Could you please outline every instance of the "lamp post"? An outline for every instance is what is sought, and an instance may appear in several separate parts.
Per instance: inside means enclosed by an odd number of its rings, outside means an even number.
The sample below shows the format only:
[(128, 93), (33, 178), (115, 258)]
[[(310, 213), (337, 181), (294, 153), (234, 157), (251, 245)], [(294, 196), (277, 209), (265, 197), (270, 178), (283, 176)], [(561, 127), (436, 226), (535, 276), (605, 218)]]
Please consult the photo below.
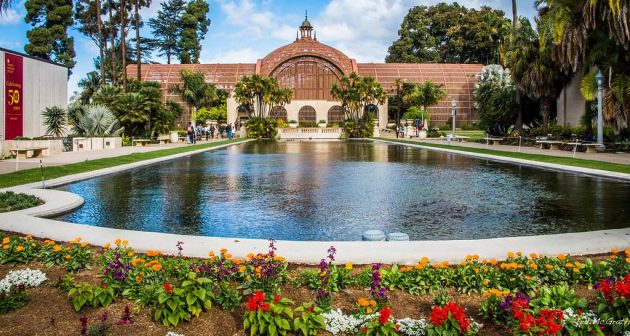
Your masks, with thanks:
[(598, 110), (597, 127), (597, 143), (601, 146), (603, 146), (603, 107), (602, 101), (603, 81), (604, 77), (600, 70), (596, 75), (597, 89)]
[(451, 103), (451, 105), (452, 111), (451, 109), (452, 117), (452, 135), (454, 139), (456, 135), (456, 112), (457, 102), (453, 99)]

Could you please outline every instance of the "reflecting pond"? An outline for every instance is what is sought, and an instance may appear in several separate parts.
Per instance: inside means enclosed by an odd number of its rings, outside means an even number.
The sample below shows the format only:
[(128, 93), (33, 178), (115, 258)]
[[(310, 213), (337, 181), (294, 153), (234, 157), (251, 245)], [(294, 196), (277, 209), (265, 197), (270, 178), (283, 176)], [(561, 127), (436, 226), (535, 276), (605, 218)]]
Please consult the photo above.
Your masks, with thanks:
[(628, 227), (629, 222), (630, 184), (613, 180), (478, 159), (459, 155), (383, 143), (351, 142), (252, 142), (83, 181), (57, 188), (81, 195), (86, 201), (84, 206), (60, 218), (69, 222), (124, 229), (209, 236), (296, 240), (360, 240), (362, 232), (369, 229), (407, 233), (414, 240), (472, 239), (585, 231)]

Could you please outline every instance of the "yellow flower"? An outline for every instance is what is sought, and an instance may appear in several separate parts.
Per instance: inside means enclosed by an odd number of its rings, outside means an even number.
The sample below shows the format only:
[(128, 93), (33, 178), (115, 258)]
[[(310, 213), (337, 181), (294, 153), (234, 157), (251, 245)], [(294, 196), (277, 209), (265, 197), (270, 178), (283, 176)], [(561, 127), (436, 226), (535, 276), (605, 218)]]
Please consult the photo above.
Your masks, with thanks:
[(442, 266), (445, 267), (443, 266), (448, 266), (448, 260), (447, 262), (446, 260), (442, 262)]
[(9, 245), (3, 245), (3, 249), (7, 250), (11, 247)]
[(568, 263), (564, 265), (566, 266), (564, 267), (568, 268), (572, 268), (575, 266), (571, 263)]
[(369, 302), (370, 306), (375, 307), (377, 304), (375, 300), (370, 300)]
[(514, 258), (514, 256), (515, 256), (513, 252), (511, 252), (511, 251), (507, 253), (507, 257), (510, 258)]
[(369, 301), (363, 298), (359, 298), (357, 301), (359, 305), (359, 306), (364, 307), (365, 307), (369, 306)]
[(10, 238), (8, 237), (4, 237), (2, 241), (2, 244), (8, 244), (10, 242)]
[(576, 268), (573, 268), (573, 272), (576, 273), (580, 273), (580, 270)]
[(368, 307), (366, 310), (367, 315), (368, 314), (371, 314), (372, 312), (372, 308)]
[(347, 270), (352, 270), (353, 268), (353, 267), (352, 263), (347, 263), (346, 262), (345, 267)]
[(538, 268), (538, 265), (533, 263), (529, 265), (531, 266), (530, 267), (535, 270), (539, 269)]
[(496, 259), (493, 258), (490, 260), (490, 264), (494, 266), (496, 266), (498, 262)]
[(516, 254), (518, 255), (516, 256), (520, 256), (518, 257), (522, 256), (522, 252), (520, 251), (519, 250)]
[(110, 243), (107, 243), (102, 247), (106, 250), (108, 250), (110, 247)]
[(630, 257), (626, 258), (626, 263), (629, 263), (630, 265)]
[(483, 285), (486, 286), (488, 286), (490, 282), (489, 279), (484, 279), (483, 281)]
[(152, 266), (152, 269), (155, 271), (159, 271), (163, 268), (162, 267), (160, 264), (156, 264)]
[(119, 238), (117, 238), (114, 242), (115, 245), (120, 245), (121, 243), (121, 239)]
[(415, 265), (415, 269), (420, 270), (422, 270), (424, 267), (424, 265), (420, 263), (419, 263)]
[(128, 245), (128, 240), (123, 240), (121, 244), (124, 246)]
[(59, 245), (55, 245), (53, 248), (54, 251), (56, 252), (60, 252), (62, 249)]
[(531, 276), (527, 275), (525, 275), (524, 278), (526, 281), (529, 281), (533, 278)]
[(76, 237), (74, 241), (75, 242), (79, 242), (83, 239), (80, 237)]
[(127, 253), (128, 257), (132, 257), (136, 254), (132, 251)]
[(420, 261), (420, 263), (424, 266), (425, 266), (429, 263), (429, 259), (426, 257), (422, 257)]
[(135, 279), (135, 280), (137, 283), (141, 283), (143, 279), (141, 277), (137, 276)]
[(250, 252), (251, 253), (248, 253), (246, 257), (250, 260), (254, 258), (254, 254)]
[(239, 272), (242, 273), (246, 271), (246, 266), (242, 265), (244, 266), (240, 266), (239, 268)]
[(546, 264), (545, 266), (548, 270), (552, 270), (554, 267), (550, 264)]
[(530, 258), (535, 259), (538, 257), (536, 253), (530, 253)]
[(16, 249), (17, 252), (20, 252), (24, 250), (24, 247), (22, 246), (17, 246)]
[(223, 256), (227, 259), (228, 259), (232, 258), (232, 254), (230, 253), (228, 253)]
[(73, 257), (70, 255), (66, 255), (65, 258), (67, 260), (69, 260)]
[(208, 254), (209, 257), (213, 257), (215, 255), (213, 250), (210, 250)]
[(87, 247), (88, 245), (88, 243), (86, 242), (82, 242), (80, 246), (83, 248)]

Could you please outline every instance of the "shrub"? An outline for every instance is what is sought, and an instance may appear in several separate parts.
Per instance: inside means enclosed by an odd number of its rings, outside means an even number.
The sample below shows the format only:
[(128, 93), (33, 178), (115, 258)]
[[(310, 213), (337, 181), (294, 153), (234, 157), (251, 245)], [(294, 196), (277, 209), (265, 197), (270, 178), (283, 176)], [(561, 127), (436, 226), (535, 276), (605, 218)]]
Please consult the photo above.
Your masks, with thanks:
[(247, 137), (262, 139), (260, 138), (269, 138), (273, 139), (277, 134), (277, 129), (278, 125), (276, 120), (272, 118), (266, 118), (262, 119), (256, 118), (250, 118), (247, 122)]
[(161, 322), (167, 327), (171, 325), (176, 326), (182, 321), (189, 321), (193, 316), (198, 317), (202, 311), (209, 310), (212, 306), (210, 293), (212, 283), (210, 279), (201, 277), (200, 279), (195, 272), (190, 272), (186, 280), (184, 280), (179, 288), (175, 288), (166, 282), (158, 291), (158, 306), (154, 314), (154, 319)]
[(541, 288), (537, 298), (531, 301), (531, 305), (535, 310), (539, 310), (542, 308), (559, 308), (564, 310), (569, 308), (577, 310), (586, 308), (588, 305), (588, 301), (583, 298), (578, 298), (573, 289), (567, 285), (563, 285), (555, 286), (550, 288), (545, 286)]
[(392, 315), (390, 307), (386, 305), (378, 311), (378, 318), (374, 318), (367, 322), (367, 324), (360, 330), (362, 335), (387, 336), (394, 335), (398, 335), (398, 330), (400, 326), (392, 321), (391, 315)]
[(319, 330), (324, 330), (326, 326), (324, 317), (322, 316), (323, 310), (316, 306), (312, 303), (305, 303), (301, 306), (296, 308), (295, 312), (300, 314), (294, 318), (293, 323), (293, 327), (294, 331), (300, 333), (304, 336), (313, 336), (317, 335)]
[(72, 305), (76, 312), (79, 312), (84, 306), (101, 307), (106, 308), (114, 302), (115, 298), (115, 294), (113, 288), (106, 286), (108, 285), (98, 286), (93, 286), (88, 283), (84, 282), (74, 286), (69, 292), (68, 295), (71, 299)]
[(509, 70), (505, 69), (499, 65), (489, 65), (484, 67), (481, 73), (477, 75), (477, 81), (474, 92), (475, 96), (475, 103), (480, 113), (480, 127), (487, 130), (490, 134), (499, 135), (506, 135), (509, 127), (514, 123), (516, 117), (515, 86), (511, 78)]
[(0, 192), (0, 213), (3, 212), (15, 211), (33, 207), (43, 203), (35, 196), (22, 193), (15, 193), (11, 191), (5, 192)]
[(430, 336), (466, 335), (474, 335), (478, 330), (473, 324), (470, 318), (466, 316), (464, 308), (458, 304), (452, 302), (442, 307), (434, 306), (431, 311), (430, 316), (430, 324), (427, 329), (427, 335)]
[(251, 336), (258, 335), (267, 335), (271, 336), (280, 335), (284, 335), (291, 330), (290, 322), (293, 318), (293, 310), (288, 306), (294, 303), (287, 298), (283, 298), (276, 294), (272, 300), (268, 300), (265, 293), (257, 290), (247, 301), (243, 324), (244, 330), (249, 330)]

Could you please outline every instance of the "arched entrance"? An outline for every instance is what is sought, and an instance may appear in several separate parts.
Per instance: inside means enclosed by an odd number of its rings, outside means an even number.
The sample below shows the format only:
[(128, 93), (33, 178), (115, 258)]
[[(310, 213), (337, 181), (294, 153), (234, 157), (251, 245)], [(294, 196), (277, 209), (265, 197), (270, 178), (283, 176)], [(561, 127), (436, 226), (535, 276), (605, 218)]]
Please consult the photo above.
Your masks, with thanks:
[(316, 111), (313, 107), (309, 105), (306, 105), (301, 108), (300, 109), (298, 113), (298, 120), (299, 124), (307, 126), (311, 125), (314, 126), (317, 121), (316, 118)]
[(345, 113), (342, 107), (338, 105), (336, 105), (331, 107), (328, 111), (328, 116), (327, 114), (328, 120), (328, 124), (338, 124), (342, 122), (344, 118)]
[(287, 117), (287, 111), (285, 107), (281, 106), (276, 106), (270, 110), (270, 117), (275, 119), (277, 120), (281, 119), (285, 122), (288, 122)]

